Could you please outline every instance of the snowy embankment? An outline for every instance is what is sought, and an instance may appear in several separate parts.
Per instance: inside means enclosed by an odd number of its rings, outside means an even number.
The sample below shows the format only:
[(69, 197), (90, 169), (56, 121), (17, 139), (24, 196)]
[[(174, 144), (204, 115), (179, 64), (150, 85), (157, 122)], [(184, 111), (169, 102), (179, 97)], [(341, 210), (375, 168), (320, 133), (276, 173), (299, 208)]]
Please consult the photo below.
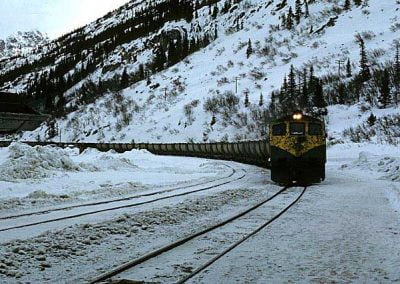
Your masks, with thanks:
[(330, 147), (328, 151), (328, 161), (339, 165), (339, 169), (343, 176), (348, 176), (357, 177), (361, 181), (372, 179), (379, 181), (381, 181), (381, 185), (375, 189), (384, 191), (387, 199), (389, 199), (392, 206), (396, 211), (400, 212), (400, 148), (392, 145), (387, 145), (367, 143), (360, 143), (358, 144), (352, 143), (340, 144)]
[[(388, 119), (399, 115), (399, 111), (398, 107), (393, 107), (385, 109), (371, 108), (369, 104), (363, 103), (359, 103), (351, 106), (337, 105), (329, 106), (329, 114), (327, 118), (328, 140), (328, 163), (340, 161), (340, 169), (343, 175), (354, 175), (367, 178), (373, 177), (383, 181), (390, 181), (389, 185), (383, 185), (379, 188), (385, 191), (387, 197), (396, 210), (400, 212), (400, 185), (397, 185), (400, 180), (400, 148), (397, 146), (400, 140), (398, 133), (400, 125), (391, 125)], [(369, 124), (368, 118), (372, 113), (377, 119), (373, 126)], [(388, 121), (389, 125), (384, 126), (384, 121)], [(358, 143), (353, 143), (356, 138)]]
[(0, 197), (3, 201), (0, 209), (14, 208), (23, 205), (47, 203), (61, 203), (98, 198), (105, 198), (135, 193), (158, 188), (173, 186), (201, 181), (212, 180), (231, 171), (221, 163), (191, 158), (183, 159), (176, 157), (158, 157), (144, 150), (135, 150), (121, 154), (111, 151), (103, 153), (93, 149), (89, 149), (80, 154), (78, 149), (62, 149), (50, 146), (40, 146), (32, 147), (19, 143), (15, 143), (6, 148), (0, 149)]

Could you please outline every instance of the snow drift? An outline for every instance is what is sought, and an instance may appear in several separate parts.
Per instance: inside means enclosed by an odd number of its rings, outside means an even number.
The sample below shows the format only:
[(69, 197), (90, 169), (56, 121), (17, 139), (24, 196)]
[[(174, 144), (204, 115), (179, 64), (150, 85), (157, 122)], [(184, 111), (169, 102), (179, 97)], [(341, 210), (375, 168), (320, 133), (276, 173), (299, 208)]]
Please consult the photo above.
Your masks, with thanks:
[(72, 161), (67, 151), (50, 146), (40, 147), (42, 146), (31, 147), (25, 144), (19, 143), (13, 143), (8, 148), (9, 155), (5, 162), (0, 165), (0, 180), (12, 182), (21, 179), (39, 179), (49, 177), (57, 170), (74, 171), (80, 170), (80, 167)]
[(102, 153), (97, 150), (89, 149), (80, 155), (77, 149), (63, 149), (52, 146), (38, 146), (32, 147), (25, 144), (15, 142), (8, 147), (8, 155), (0, 165), (0, 181), (14, 182), (20, 180), (25, 180), (30, 179), (37, 180), (50, 177), (62, 172), (71, 172), (86, 171), (95, 172), (108, 170), (129, 169), (139, 168), (133, 162), (119, 154), (112, 152)]

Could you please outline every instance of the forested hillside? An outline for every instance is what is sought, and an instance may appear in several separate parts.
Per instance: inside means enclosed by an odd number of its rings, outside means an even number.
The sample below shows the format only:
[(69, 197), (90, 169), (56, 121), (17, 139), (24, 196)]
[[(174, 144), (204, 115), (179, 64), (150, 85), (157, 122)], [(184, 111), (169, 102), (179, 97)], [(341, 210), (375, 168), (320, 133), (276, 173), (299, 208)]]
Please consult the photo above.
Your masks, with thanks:
[[(331, 0), (327, 1), (309, 0), (221, 0), (195, 1), (160, 0), (156, 1), (132, 1), (98, 20), (34, 50), (28, 55), (17, 56), (0, 62), (0, 83), (2, 90), (16, 92), (43, 102), (45, 112), (52, 113), (54, 120), (33, 133), (24, 133), (25, 139), (60, 139), (57, 129), (62, 129), (61, 139), (77, 141), (160, 141), (169, 142), (261, 139), (266, 136), (266, 124), (270, 119), (296, 109), (326, 117), (330, 126), (332, 143), (349, 140), (371, 139), (378, 131), (369, 131), (387, 119), (395, 121), (398, 116), (400, 73), (399, 53), (400, 3), (395, 0)], [(333, 126), (334, 122), (346, 118), (350, 121), (342, 127)], [(368, 130), (362, 130), (364, 124), (369, 126)]]

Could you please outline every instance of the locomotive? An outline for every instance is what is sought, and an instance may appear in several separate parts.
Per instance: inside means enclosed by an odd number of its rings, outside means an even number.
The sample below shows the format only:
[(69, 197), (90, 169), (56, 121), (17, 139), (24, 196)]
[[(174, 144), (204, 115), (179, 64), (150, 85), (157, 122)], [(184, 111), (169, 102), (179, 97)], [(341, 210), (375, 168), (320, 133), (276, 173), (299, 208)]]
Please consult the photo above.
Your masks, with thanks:
[(323, 121), (317, 118), (302, 114), (301, 112), (295, 112), (294, 114), (277, 119), (270, 124), (269, 136), (271, 179), (275, 182), (281, 184), (288, 184), (295, 182), (302, 184), (306, 184), (319, 183), (325, 179), (326, 149), (326, 134), (325, 125)]

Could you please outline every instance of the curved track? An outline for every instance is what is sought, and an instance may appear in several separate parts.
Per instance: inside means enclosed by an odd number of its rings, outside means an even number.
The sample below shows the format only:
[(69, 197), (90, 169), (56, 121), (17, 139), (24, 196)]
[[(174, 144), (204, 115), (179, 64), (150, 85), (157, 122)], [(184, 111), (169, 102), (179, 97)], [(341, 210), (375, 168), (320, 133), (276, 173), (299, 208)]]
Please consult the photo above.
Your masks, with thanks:
[[(113, 270), (101, 275), (89, 282), (90, 283), (101, 283), (110, 280), (110, 279), (138, 266), (167, 252), (169, 252), (199, 237), (233, 222), (266, 204), (286, 191), (290, 187), (285, 187), (272, 196), (262, 201), (248, 209), (222, 222), (200, 231), (182, 239), (151, 252), (139, 258), (125, 264)], [(177, 283), (184, 283), (198, 274), (235, 248), (256, 234), (283, 215), (288, 210), (299, 201), (306, 191), (307, 187), (304, 188), (298, 197), (280, 212), (257, 228), (238, 241), (233, 244), (228, 248), (214, 257), (203, 265), (198, 268)]]
[[(149, 197), (186, 189), (201, 186), (203, 187), (170, 195), (158, 197), (153, 199), (131, 203), (123, 204), (90, 211), (53, 218), (46, 219), (35, 222), (29, 222), (18, 225), (0, 228), (0, 233), (7, 231), (24, 228), (71, 219), (73, 219), (85, 216), (106, 212), (135, 207), (160, 201), (188, 195), (213, 189), (225, 185), (229, 184), (242, 179), (246, 176), (246, 170), (241, 169), (242, 173), (237, 177), (232, 178), (239, 171), (229, 166), (232, 170), (231, 174), (225, 177), (203, 183), (160, 191), (146, 194), (143, 194), (125, 198), (87, 204), (58, 208), (51, 210), (35, 212), (12, 216), (2, 217), (0, 220), (6, 221), (13, 220), (18, 220), (19, 218), (28, 217), (40, 214), (45, 216), (55, 212), (86, 207), (90, 207), (102, 205), (123, 203), (130, 200), (145, 197)], [(227, 181), (221, 181), (225, 179), (230, 179)], [(218, 184), (212, 184), (216, 182)]]
[(130, 196), (122, 198), (93, 202), (68, 206), (54, 208), (45, 210), (37, 211), (15, 215), (12, 215), (0, 217), (0, 221), (3, 220), (13, 219), (30, 216), (36, 215), (47, 214), (53, 212), (69, 210), (78, 208), (89, 207), (108, 204), (115, 203), (123, 201), (129, 201), (129, 200), (152, 196), (160, 194), (173, 192), (178, 190), (185, 189), (212, 183), (215, 182), (232, 177), (237, 171), (237, 170), (232, 167), (228, 165), (224, 164), (224, 165), (231, 170), (230, 174), (226, 176), (212, 180), (185, 186), (176, 187), (159, 191)]

